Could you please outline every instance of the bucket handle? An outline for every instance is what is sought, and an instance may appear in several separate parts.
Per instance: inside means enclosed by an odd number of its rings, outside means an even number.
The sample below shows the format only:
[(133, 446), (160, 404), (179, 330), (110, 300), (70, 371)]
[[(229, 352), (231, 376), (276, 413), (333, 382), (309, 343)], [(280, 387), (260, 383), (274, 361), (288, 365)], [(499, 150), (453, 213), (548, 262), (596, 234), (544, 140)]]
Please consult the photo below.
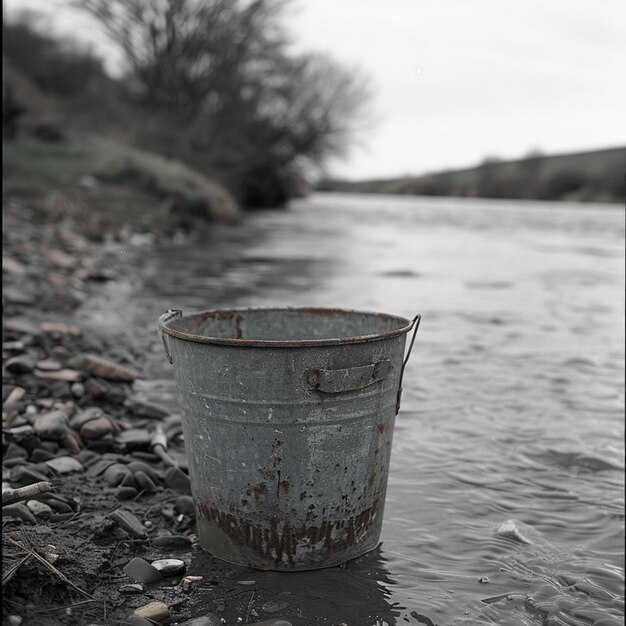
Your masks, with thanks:
[(170, 364), (173, 364), (173, 360), (167, 343), (165, 338), (165, 334), (163, 331), (163, 325), (172, 319), (181, 318), (183, 314), (182, 310), (178, 309), (169, 309), (167, 312), (160, 316), (158, 323), (158, 332), (163, 344), (166, 356)]
[(411, 341), (400, 371), (400, 378), (398, 390), (397, 394), (396, 411), (396, 416), (399, 412), (400, 408), (400, 404), (402, 392), (402, 382), (405, 368), (410, 356), (416, 337), (417, 331), (419, 327), (421, 320), (421, 315), (417, 314), (414, 318), (412, 322), (413, 329), (413, 333)]

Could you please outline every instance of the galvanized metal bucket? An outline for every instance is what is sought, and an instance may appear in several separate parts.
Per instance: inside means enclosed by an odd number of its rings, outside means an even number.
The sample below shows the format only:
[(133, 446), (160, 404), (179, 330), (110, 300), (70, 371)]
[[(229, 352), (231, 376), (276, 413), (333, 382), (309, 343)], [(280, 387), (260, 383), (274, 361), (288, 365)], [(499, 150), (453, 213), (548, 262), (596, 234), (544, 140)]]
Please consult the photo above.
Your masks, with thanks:
[[(187, 459), (195, 504), (200, 545), (214, 556), (233, 563), (266, 570), (305, 570), (335, 566), (377, 547), (381, 530), (395, 417), (399, 409), (402, 378), (420, 320), (373, 313), (333, 309), (261, 308), (255, 309), (210, 310), (183, 317), (180, 310), (170, 310), (159, 319), (159, 329), (169, 361), (173, 363), (183, 421)], [(404, 359), (406, 335), (414, 330), (408, 353)]]

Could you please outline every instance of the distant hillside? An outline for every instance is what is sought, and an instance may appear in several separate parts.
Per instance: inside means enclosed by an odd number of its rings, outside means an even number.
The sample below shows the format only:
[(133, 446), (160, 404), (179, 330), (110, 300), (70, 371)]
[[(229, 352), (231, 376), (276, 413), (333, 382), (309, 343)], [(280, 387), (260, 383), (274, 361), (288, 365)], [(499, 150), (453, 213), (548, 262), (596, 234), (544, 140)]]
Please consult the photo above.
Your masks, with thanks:
[(518, 160), (504, 161), (489, 159), (476, 167), (460, 170), (448, 171), (413, 177), (359, 181), (349, 181), (328, 179), (320, 181), (316, 188), (321, 191), (444, 196), (609, 202), (623, 202), (625, 190), (626, 147), (551, 156), (536, 154)]

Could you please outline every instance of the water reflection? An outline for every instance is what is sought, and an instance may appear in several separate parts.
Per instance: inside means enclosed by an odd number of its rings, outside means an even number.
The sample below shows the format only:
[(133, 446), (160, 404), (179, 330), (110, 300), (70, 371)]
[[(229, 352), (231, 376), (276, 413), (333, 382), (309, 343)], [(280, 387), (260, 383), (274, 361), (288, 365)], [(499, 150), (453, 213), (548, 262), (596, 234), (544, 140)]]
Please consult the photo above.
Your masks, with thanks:
[[(392, 626), (398, 623), (404, 608), (390, 602), (391, 588), (395, 583), (387, 567), (387, 562), (380, 547), (339, 567), (320, 570), (293, 573), (262, 571), (227, 564), (198, 549), (190, 568), (189, 574), (203, 576), (203, 587), (201, 592), (194, 594), (192, 615), (197, 616), (216, 612), (232, 624), (242, 617), (243, 623), (272, 618), (281, 618), (303, 626), (311, 624), (343, 624), (365, 626)], [(434, 624), (429, 618), (413, 611), (419, 620), (412, 623)]]

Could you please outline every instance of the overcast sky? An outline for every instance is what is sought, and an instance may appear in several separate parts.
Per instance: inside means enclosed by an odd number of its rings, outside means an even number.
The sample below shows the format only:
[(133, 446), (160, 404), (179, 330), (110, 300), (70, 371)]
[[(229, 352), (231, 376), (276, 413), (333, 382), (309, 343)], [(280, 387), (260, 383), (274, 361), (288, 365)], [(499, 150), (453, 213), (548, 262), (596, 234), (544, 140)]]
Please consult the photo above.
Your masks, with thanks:
[[(535, 148), (550, 153), (626, 145), (626, 3), (622, 0), (429, 0), (293, 0), (285, 20), (298, 49), (327, 52), (346, 65), (359, 68), (370, 77), (374, 95), (370, 123), (346, 161), (332, 163), (332, 174), (354, 178), (391, 176), (472, 165), (487, 156), (518, 157)], [(25, 7), (53, 13), (54, 29), (87, 39), (109, 56), (111, 67), (118, 62), (90, 22), (53, 0), (11, 0), (4, 3), (6, 12)]]

